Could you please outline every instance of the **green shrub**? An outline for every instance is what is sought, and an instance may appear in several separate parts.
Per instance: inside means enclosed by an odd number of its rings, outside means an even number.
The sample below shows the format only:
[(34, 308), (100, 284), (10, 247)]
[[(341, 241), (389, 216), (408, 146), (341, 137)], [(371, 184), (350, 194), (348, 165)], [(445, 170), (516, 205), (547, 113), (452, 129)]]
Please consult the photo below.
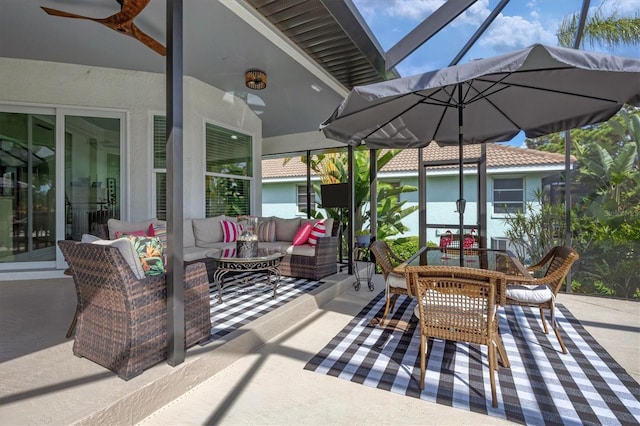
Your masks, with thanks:
[[(395, 239), (389, 239), (385, 240), (389, 245), (394, 252), (402, 259), (407, 259), (414, 255), (419, 249), (419, 240), (417, 236), (412, 236), (410, 237), (403, 237)], [(431, 241), (427, 242), (427, 247), (437, 247), (439, 246)]]

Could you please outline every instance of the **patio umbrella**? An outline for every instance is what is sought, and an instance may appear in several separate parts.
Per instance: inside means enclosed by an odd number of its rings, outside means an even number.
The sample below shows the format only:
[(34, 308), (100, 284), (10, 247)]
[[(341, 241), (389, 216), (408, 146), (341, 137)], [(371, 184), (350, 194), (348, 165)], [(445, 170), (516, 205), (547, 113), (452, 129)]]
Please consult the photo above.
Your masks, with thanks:
[(508, 141), (522, 130), (530, 138), (605, 121), (618, 112), (625, 103), (636, 106), (640, 105), (640, 60), (599, 53), (536, 44), (531, 47), (494, 57), (474, 61), (421, 74), (354, 88), (328, 119), (319, 126), (326, 137), (354, 146), (364, 143), (370, 148), (421, 148), (434, 141), (441, 145), (460, 145), (460, 192), (458, 206), (460, 233), (462, 239), (464, 219), (462, 148), (465, 144)]

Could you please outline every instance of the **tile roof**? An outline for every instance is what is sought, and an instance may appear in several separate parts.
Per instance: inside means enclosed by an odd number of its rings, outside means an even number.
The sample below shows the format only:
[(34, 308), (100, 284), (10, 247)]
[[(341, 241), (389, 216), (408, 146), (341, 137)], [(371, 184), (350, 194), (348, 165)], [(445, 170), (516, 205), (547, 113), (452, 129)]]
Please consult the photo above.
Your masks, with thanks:
[[(508, 145), (487, 143), (487, 168), (513, 168), (543, 166), (559, 166), (564, 165), (564, 154), (559, 154), (530, 149), (513, 147)], [(285, 166), (283, 158), (271, 158), (262, 160), (262, 179), (306, 177), (306, 165), (300, 161), (300, 156), (295, 156)], [(417, 170), (418, 149), (405, 149), (396, 156), (383, 168), (381, 172), (409, 172)], [(458, 146), (441, 147), (432, 142), (424, 151), (424, 161), (450, 161), (457, 162), (458, 156)], [(464, 158), (480, 158), (480, 144), (464, 146)], [(442, 169), (457, 169), (457, 163), (450, 166), (438, 166)]]

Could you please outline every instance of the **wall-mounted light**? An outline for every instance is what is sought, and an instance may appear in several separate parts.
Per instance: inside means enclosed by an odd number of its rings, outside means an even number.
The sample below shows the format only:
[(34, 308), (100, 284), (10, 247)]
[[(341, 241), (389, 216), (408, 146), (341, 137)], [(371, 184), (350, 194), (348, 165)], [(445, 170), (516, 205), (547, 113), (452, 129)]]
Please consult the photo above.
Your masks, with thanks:
[(267, 88), (267, 76), (265, 72), (260, 70), (252, 69), (245, 72), (245, 83), (248, 88), (256, 90), (261, 90)]

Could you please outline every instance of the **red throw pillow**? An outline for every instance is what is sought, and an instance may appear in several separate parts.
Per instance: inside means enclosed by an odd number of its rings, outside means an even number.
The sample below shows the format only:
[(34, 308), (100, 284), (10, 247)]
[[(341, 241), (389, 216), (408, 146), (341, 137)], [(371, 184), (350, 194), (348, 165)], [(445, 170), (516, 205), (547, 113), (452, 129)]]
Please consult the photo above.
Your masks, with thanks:
[(312, 227), (311, 223), (305, 223), (301, 225), (294, 236), (292, 244), (294, 246), (298, 246), (306, 244), (309, 238), (310, 232), (311, 234)]
[(326, 228), (323, 220), (315, 223), (310, 233), (307, 243), (312, 246), (316, 246), (317, 244), (318, 238), (323, 238), (326, 234)]

